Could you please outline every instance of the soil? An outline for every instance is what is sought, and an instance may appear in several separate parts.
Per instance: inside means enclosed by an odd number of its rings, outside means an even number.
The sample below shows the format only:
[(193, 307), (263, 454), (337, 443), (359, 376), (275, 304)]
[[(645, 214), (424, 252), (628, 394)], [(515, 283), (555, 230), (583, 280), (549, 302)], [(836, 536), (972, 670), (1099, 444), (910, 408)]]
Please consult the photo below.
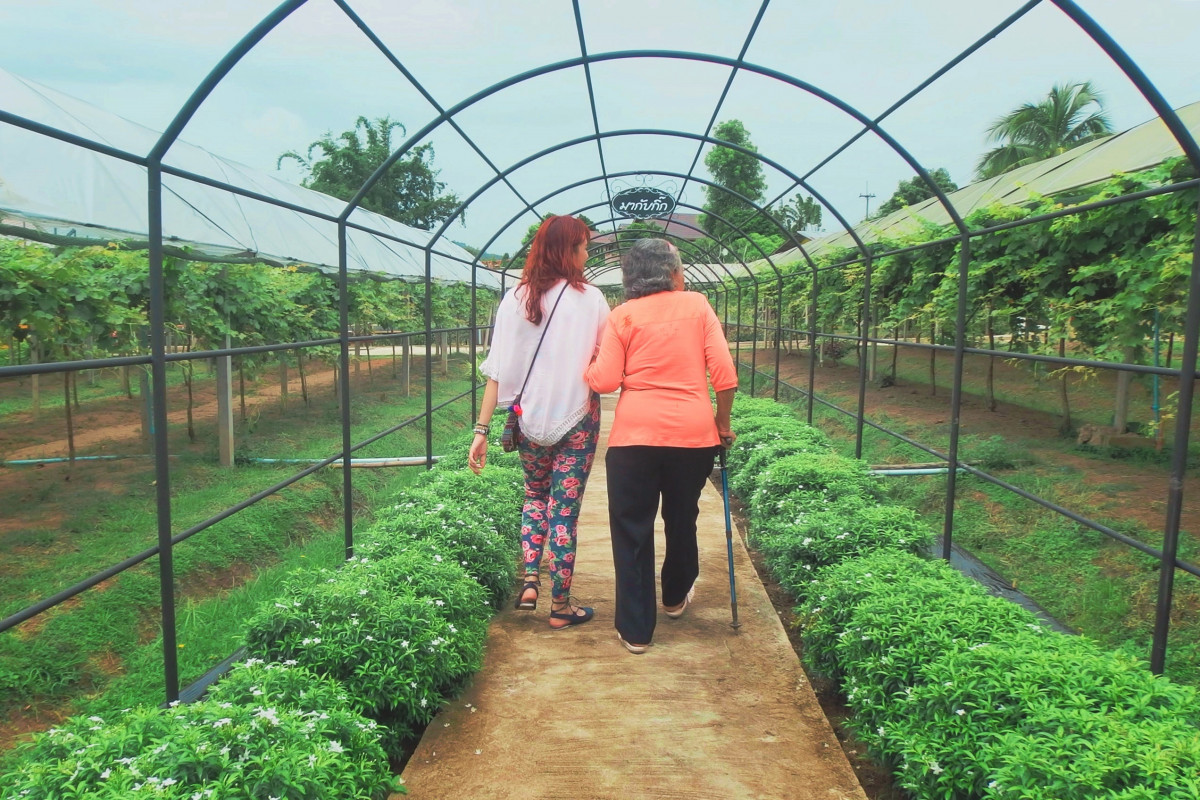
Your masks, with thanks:
[[(1049, 464), (1071, 467), (1088, 475), (1088, 483), (1101, 490), (1085, 515), (1101, 512), (1110, 519), (1137, 523), (1151, 531), (1162, 530), (1165, 523), (1170, 472), (1164, 465), (1126, 460), (1116, 460), (1068, 452), (1059, 431), (1062, 416), (1008, 402), (998, 402), (995, 411), (988, 411), (983, 396), (971, 390), (983, 385), (984, 357), (967, 358), (964, 365), (964, 389), (960, 413), (960, 433), (984, 438), (999, 436), (1025, 450), (1036, 466)], [(934, 395), (929, 384), (904, 380), (883, 389), (868, 382), (864, 404), (868, 418), (883, 413), (917, 441), (928, 440), (921, 431), (949, 431), (949, 364), (947, 358), (938, 365), (940, 383)], [(828, 360), (815, 370), (815, 393), (849, 410), (856, 408), (859, 376), (857, 366), (836, 364)], [(1071, 397), (1073, 418), (1088, 421), (1108, 419), (1111, 412), (1111, 376), (1100, 376), (1101, 388), (1082, 392), (1075, 388)], [(1026, 370), (1003, 362), (997, 364), (995, 381), (998, 392), (1007, 390), (1008, 396), (1020, 396), (1022, 392), (1054, 394), (1057, 388), (1037, 385)], [(806, 390), (809, 370), (806, 354), (781, 355), (780, 378)], [(1180, 530), (1194, 533), (1200, 529), (1200, 492), (1184, 492)], [(1149, 406), (1144, 387), (1134, 384), (1135, 404)], [(773, 351), (758, 350), (759, 365), (773, 365)], [(891, 362), (881, 352), (878, 372), (883, 373)], [(1163, 387), (1162, 393), (1165, 398), (1174, 387)]]

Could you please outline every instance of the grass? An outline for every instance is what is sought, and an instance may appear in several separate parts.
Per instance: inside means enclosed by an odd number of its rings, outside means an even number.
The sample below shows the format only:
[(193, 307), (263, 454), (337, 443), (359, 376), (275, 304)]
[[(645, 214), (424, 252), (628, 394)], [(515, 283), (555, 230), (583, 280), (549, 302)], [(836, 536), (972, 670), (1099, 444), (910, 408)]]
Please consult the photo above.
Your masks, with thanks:
[[(326, 469), (202, 531), (174, 548), (181, 684), (193, 681), (236, 649), (246, 618), (263, 602), (275, 596), (285, 575), (303, 565), (334, 566), (343, 558), (341, 470)], [(158, 560), (156, 556), (0, 636), (0, 708), (10, 712), (26, 704), (95, 713), (163, 699), (162, 659), (159, 614)], [(53, 465), (8, 476), (0, 492), (0, 501), (23, 510), (19, 525), (0, 535), (0, 614), (11, 614), (157, 542), (153, 464), (151, 460)], [(180, 455), (171, 461), (172, 531), (179, 532), (300, 470), (299, 465), (215, 467), (212, 422), (199, 424), (199, 445), (190, 445), (181, 425), (171, 429), (172, 451)], [(294, 395), (287, 414), (275, 402), (259, 406), (238, 432), (239, 453), (269, 453), (277, 457), (325, 457), (341, 449), (340, 421), (332, 392), (311, 393), (309, 407)], [(425, 411), (423, 388), (414, 369), (413, 395), (404, 398), (394, 383), (382, 378), (368, 385), (364, 371), (354, 390), (351, 413), (355, 440)], [(416, 478), (420, 468), (354, 471), (355, 520), (367, 521), (375, 505)], [(373, 444), (365, 455), (423, 455), (426, 426), (419, 422)], [(434, 447), (470, 423), (470, 401), (466, 398), (434, 415)], [(469, 388), (464, 360), (452, 359), (450, 377), (435, 381), (435, 404)]]

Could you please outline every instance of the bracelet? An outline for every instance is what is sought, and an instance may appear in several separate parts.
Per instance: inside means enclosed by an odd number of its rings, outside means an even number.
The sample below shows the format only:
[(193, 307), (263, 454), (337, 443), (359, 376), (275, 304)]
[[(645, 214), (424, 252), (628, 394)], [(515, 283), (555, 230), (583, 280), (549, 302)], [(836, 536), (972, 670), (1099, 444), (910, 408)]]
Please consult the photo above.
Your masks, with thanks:
[(481, 423), (476, 423), (473, 428), (473, 432), (478, 435), (482, 435), (486, 437), (490, 435), (490, 425)]

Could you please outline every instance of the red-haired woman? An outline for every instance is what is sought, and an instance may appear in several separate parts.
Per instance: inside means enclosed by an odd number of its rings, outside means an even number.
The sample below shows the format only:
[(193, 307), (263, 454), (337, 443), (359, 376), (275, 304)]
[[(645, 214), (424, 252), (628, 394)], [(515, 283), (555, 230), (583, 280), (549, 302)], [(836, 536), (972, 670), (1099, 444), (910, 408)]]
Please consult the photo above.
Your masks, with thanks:
[(569, 216), (546, 217), (532, 240), (520, 283), (504, 296), (497, 311), (490, 352), (479, 370), (488, 378), (467, 462), (476, 475), (485, 467), (490, 423), (497, 408), (508, 409), (520, 391), (521, 405), (519, 450), (524, 471), (526, 499), (522, 511), (522, 542), (526, 579), (515, 604), (518, 609), (535, 609), (539, 590), (539, 568), (545, 546), (549, 544), (553, 602), (548, 623), (556, 630), (584, 623), (593, 618), (593, 609), (571, 604), (570, 589), (575, 568), (576, 521), (598, 441), (600, 413), (599, 396), (589, 388), (582, 375), (596, 352), (610, 310), (601, 292), (586, 282), (583, 273), (591, 231), (583, 221)]

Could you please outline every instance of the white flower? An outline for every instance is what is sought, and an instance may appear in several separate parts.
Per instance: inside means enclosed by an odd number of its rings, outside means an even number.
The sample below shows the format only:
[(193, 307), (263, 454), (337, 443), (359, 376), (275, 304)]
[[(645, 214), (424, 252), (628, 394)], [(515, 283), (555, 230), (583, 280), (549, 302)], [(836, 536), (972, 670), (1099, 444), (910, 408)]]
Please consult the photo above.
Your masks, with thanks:
[(943, 774), (944, 770), (937, 761), (933, 761), (930, 765), (930, 770), (936, 775)]
[[(219, 728), (228, 725), (232, 724), (231, 718), (222, 718), (213, 722), (212, 725), (213, 728)], [(226, 751), (222, 751), (224, 755), (227, 751), (227, 747)]]
[(877, 728), (877, 733), (880, 737), (884, 737), (885, 735), (885, 729), (882, 725)]
[(111, 769), (105, 769), (99, 776), (102, 780), (106, 780), (110, 777), (111, 773)]
[(333, 740), (329, 742), (329, 750), (334, 753), (340, 754), (345, 752), (343, 747), (337, 740)]
[(959, 716), (963, 716), (967, 713), (964, 709), (960, 708), (956, 709), (954, 713)]

